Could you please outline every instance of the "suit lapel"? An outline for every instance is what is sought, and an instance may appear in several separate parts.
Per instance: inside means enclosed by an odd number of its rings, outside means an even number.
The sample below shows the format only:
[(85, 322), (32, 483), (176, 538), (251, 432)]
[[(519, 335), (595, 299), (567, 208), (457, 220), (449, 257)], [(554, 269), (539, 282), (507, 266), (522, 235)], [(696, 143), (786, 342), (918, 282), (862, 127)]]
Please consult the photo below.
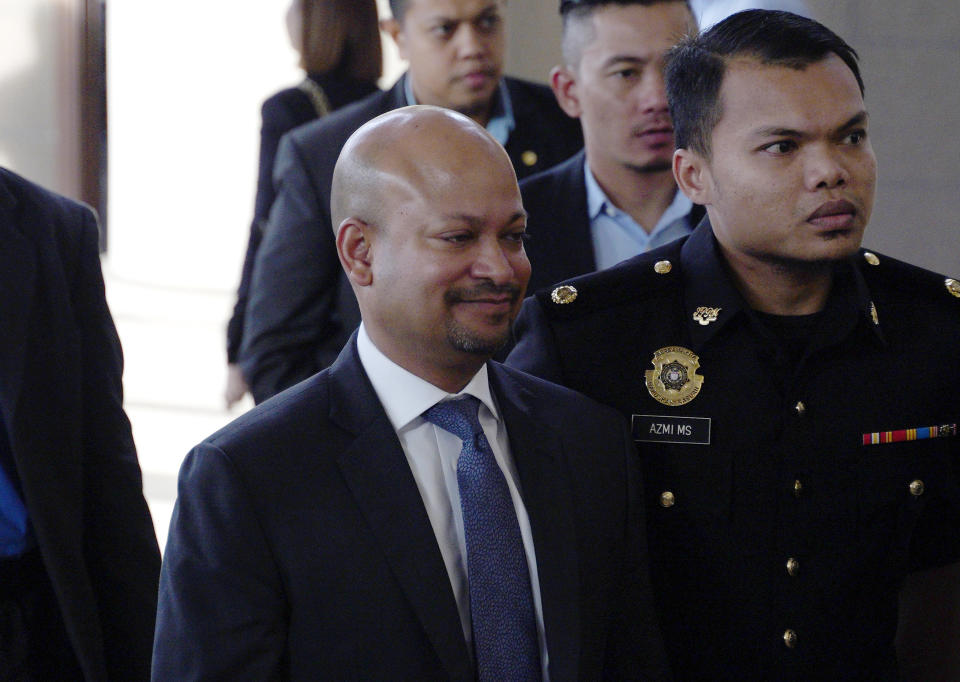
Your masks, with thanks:
[(338, 462), (349, 487), (448, 675), (455, 680), (473, 680), (473, 670), (448, 575), (419, 491), (397, 437), (359, 361), (355, 333), (331, 370), (331, 419), (358, 436), (349, 448), (340, 455)]
[(578, 248), (567, 248), (562, 251), (569, 254), (571, 268), (579, 273), (591, 272), (597, 269), (596, 257), (594, 251), (587, 200), (587, 191), (584, 177), (585, 167), (585, 152), (581, 151), (568, 162), (562, 184), (564, 189), (563, 194), (569, 204), (567, 209), (560, 212), (566, 219), (566, 243), (582, 245)]
[(537, 563), (551, 679), (577, 679), (579, 658), (579, 572), (576, 547), (577, 542), (570, 503), (572, 496), (568, 471), (559, 440), (549, 426), (552, 421), (565, 415), (542, 414), (532, 394), (496, 363), (489, 363), (491, 383), (508, 430), (510, 446), (520, 479), (524, 502), (530, 520)]
[(17, 202), (6, 186), (4, 179), (0, 176), (0, 407), (3, 411), (3, 416), (12, 434), (14, 413), (23, 378), (23, 370), (27, 345), (28, 321), (36, 279), (36, 257), (31, 243), (23, 234), (17, 224), (18, 213)]

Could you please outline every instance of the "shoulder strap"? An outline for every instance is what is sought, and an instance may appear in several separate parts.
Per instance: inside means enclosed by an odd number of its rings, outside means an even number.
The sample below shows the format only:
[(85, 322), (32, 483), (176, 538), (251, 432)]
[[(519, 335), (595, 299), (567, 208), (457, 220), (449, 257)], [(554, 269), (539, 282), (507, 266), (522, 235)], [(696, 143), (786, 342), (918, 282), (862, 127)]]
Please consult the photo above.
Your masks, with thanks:
[(297, 88), (306, 95), (314, 107), (319, 119), (331, 113), (332, 108), (324, 91), (320, 85), (308, 77), (298, 84)]

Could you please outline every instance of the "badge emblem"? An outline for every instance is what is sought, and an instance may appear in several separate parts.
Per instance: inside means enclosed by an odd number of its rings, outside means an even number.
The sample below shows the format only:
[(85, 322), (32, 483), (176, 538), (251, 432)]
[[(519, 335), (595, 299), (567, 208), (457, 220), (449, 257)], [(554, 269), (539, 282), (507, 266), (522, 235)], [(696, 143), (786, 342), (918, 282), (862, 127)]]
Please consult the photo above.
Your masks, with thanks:
[(704, 378), (695, 371), (700, 367), (698, 356), (688, 349), (676, 345), (659, 349), (654, 354), (652, 361), (654, 369), (645, 371), (645, 382), (648, 391), (653, 398), (662, 404), (670, 406), (679, 406), (689, 403), (700, 393)]
[(719, 314), (722, 309), (718, 307), (716, 308), (700, 306), (693, 312), (693, 319), (701, 325), (705, 326), (717, 320)]
[(576, 300), (578, 293), (575, 287), (568, 285), (563, 285), (555, 288), (551, 293), (551, 298), (554, 303), (560, 305), (569, 304)]
[(955, 297), (960, 298), (960, 282), (951, 278), (945, 279), (945, 285), (948, 292)]

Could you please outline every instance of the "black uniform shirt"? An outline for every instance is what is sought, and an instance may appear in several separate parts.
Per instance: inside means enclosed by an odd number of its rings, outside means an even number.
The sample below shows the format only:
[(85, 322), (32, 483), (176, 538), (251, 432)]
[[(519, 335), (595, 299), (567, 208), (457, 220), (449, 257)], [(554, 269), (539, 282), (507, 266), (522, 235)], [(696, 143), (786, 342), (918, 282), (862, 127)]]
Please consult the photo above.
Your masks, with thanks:
[[(610, 269), (569, 281), (569, 287), (543, 291), (525, 303), (518, 325), (519, 340), (507, 363), (576, 389), (621, 410), (633, 423), (645, 481), (652, 571), (664, 637), (679, 680), (896, 679), (895, 638), (898, 587), (909, 571), (960, 560), (960, 436), (960, 285), (940, 276), (866, 251), (838, 265), (833, 292), (817, 320), (801, 322), (814, 331), (806, 344), (789, 343), (745, 303), (726, 270), (707, 220), (689, 237)], [(664, 405), (647, 388), (649, 370), (655, 393), (670, 401), (692, 397), (686, 404)], [(864, 445), (867, 441), (920, 437), (916, 440)], [(880, 435), (905, 428), (920, 431)], [(654, 354), (669, 349), (655, 365)]]

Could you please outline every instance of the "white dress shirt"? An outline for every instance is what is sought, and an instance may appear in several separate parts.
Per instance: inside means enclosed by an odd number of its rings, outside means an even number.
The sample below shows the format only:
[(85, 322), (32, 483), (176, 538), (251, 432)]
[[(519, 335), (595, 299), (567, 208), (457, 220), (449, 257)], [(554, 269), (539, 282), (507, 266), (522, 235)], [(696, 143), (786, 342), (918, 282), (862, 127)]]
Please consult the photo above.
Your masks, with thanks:
[[(398, 437), (422, 498), (450, 579), (468, 648), (472, 650), (472, 632), (467, 574), (465, 537), (456, 468), (462, 445), (460, 438), (421, 418), (422, 413), (440, 401), (456, 397), (404, 369), (385, 356), (373, 343), (361, 322), (357, 339), (359, 359)], [(537, 566), (529, 520), (519, 487), (519, 480), (510, 450), (506, 426), (499, 414), (495, 398), (490, 390), (486, 364), (457, 396), (470, 395), (480, 400), (479, 422), (506, 480), (516, 512), (530, 576), (544, 681), (548, 680), (547, 668), (548, 662)]]

